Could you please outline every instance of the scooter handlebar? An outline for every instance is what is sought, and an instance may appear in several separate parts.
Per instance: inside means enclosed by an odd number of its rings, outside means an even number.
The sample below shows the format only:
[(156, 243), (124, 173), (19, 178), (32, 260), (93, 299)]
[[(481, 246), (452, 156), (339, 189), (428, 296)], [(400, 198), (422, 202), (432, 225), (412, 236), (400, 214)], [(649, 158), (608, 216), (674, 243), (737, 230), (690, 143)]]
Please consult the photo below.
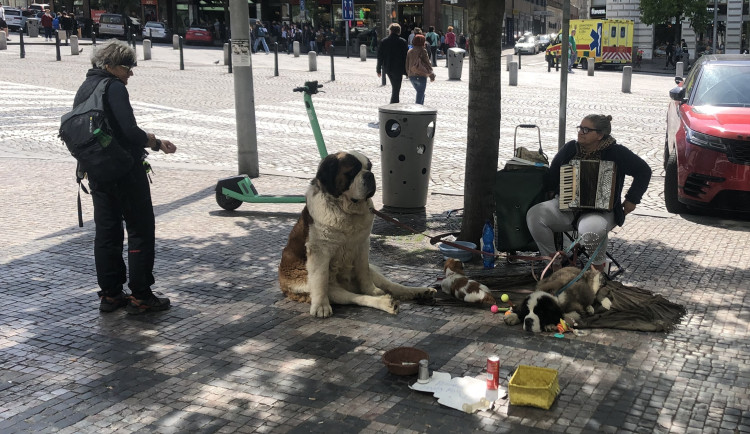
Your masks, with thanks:
[(305, 92), (310, 94), (314, 94), (317, 93), (318, 89), (323, 87), (323, 85), (318, 83), (317, 81), (309, 81), (311, 82), (306, 82), (304, 86), (298, 87), (293, 89), (294, 92)]

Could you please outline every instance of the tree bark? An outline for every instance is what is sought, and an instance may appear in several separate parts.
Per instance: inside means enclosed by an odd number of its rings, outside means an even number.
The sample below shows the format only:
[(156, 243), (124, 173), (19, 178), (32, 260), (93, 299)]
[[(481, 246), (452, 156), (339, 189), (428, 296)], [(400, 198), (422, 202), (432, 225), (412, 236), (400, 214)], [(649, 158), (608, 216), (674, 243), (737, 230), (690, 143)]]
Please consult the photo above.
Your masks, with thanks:
[(464, 195), (464, 212), (459, 239), (474, 242), (478, 245), (484, 222), (488, 219), (492, 220), (494, 204), (493, 190), (498, 164), (501, 112), (501, 81), (502, 19), (505, 8), (505, 0), (473, 0), (468, 2), (468, 26), (470, 35), (469, 50), (469, 90)]

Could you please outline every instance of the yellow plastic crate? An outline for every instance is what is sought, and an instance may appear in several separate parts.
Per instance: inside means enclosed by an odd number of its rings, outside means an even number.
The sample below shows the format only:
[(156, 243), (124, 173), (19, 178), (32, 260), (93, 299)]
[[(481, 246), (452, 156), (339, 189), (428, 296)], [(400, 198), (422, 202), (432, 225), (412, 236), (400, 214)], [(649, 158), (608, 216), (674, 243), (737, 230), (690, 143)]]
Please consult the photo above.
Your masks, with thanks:
[(554, 369), (533, 366), (519, 365), (509, 382), (509, 396), (511, 405), (528, 406), (533, 406), (549, 410), (560, 390), (558, 380), (558, 372)]

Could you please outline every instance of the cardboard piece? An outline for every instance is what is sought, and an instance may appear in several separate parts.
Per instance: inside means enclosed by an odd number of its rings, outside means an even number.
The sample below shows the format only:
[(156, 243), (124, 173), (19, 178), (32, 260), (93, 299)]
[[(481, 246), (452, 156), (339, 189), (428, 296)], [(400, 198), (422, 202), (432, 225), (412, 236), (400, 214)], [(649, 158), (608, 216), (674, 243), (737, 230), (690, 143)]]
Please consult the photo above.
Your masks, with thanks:
[(490, 408), (498, 396), (498, 391), (490, 390), (489, 392), (486, 387), (486, 381), (468, 377), (460, 377), (452, 378), (449, 373), (434, 371), (428, 383), (415, 383), (409, 386), (413, 390), (432, 393), (438, 399), (438, 403), (442, 405), (469, 413), (473, 413), (479, 410), (486, 410)]

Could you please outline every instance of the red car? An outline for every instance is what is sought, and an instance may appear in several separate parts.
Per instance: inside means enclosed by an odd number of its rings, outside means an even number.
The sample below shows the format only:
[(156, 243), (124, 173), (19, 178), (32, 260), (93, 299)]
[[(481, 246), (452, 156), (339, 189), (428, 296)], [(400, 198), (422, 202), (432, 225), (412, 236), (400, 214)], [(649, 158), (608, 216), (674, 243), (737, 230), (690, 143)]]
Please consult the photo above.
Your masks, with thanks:
[(213, 38), (212, 33), (208, 30), (204, 28), (198, 27), (190, 27), (187, 31), (185, 35), (185, 43), (188, 44), (194, 43), (197, 44), (213, 44)]
[(667, 114), (667, 130), (664, 157), (665, 176), (664, 189), (664, 199), (667, 210), (672, 213), (683, 213), (692, 208), (742, 212), (750, 212), (750, 78), (750, 55), (703, 55), (695, 64), (686, 79), (676, 78), (678, 86), (670, 91), (671, 102)]

